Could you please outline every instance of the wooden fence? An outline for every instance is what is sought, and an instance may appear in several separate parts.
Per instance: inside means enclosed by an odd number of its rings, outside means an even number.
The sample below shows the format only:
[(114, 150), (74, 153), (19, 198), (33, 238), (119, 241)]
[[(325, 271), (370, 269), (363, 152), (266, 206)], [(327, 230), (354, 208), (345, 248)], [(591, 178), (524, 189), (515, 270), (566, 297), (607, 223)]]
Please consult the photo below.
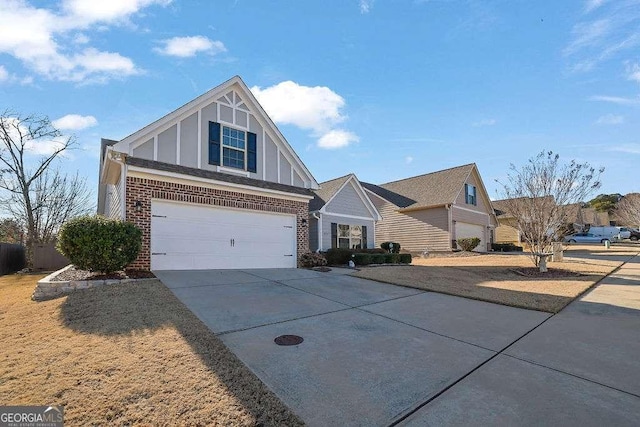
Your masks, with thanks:
[(0, 243), (0, 275), (12, 273), (23, 269), (26, 265), (26, 255), (24, 246), (18, 244)]
[(69, 260), (57, 251), (55, 247), (55, 242), (35, 245), (33, 256), (33, 269), (37, 271), (54, 271), (64, 267), (70, 264)]

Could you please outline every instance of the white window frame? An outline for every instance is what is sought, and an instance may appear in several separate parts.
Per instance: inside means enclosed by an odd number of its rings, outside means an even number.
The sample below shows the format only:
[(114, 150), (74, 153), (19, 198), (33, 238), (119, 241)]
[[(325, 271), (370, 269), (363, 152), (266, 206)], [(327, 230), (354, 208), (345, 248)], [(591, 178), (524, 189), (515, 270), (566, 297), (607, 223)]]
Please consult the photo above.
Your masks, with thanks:
[[(232, 168), (235, 170), (240, 170), (247, 171), (248, 166), (247, 157), (248, 131), (234, 128), (225, 125), (221, 125), (220, 146), (220, 166), (224, 168)], [(226, 128), (230, 131), (242, 132), (244, 135), (244, 149), (242, 149), (228, 145), (225, 145), (225, 137), (224, 132)], [(243, 166), (242, 168), (226, 164), (224, 158), (224, 149), (226, 148), (232, 150), (238, 151), (243, 153)], [(238, 138), (234, 138), (235, 140), (239, 140)], [(232, 138), (229, 135), (228, 138)]]
[[(363, 229), (362, 231), (363, 226), (361, 225), (337, 224), (336, 247), (340, 249), (340, 241), (341, 239), (349, 241), (348, 249), (356, 249), (353, 243), (355, 240), (359, 240), (359, 244), (360, 248), (358, 249), (363, 249)], [(360, 238), (353, 237), (352, 232), (352, 228), (359, 227), (360, 229)], [(347, 227), (349, 233), (349, 237), (341, 237), (341, 227)]]

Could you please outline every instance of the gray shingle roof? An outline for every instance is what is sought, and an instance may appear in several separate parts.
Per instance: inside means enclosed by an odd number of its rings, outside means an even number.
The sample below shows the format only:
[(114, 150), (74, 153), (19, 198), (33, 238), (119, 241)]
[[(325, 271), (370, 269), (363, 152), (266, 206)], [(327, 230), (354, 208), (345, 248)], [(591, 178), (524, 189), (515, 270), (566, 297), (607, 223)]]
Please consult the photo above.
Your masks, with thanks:
[(400, 180), (378, 185), (362, 183), (364, 187), (394, 204), (402, 208), (423, 208), (454, 203), (467, 178), (476, 164), (468, 164), (460, 166)]
[(314, 195), (311, 190), (303, 188), (245, 177), (183, 166), (155, 161), (130, 156), (126, 156), (126, 164), (136, 166), (163, 171), (189, 175), (209, 179), (254, 187), (310, 196)]
[(319, 210), (328, 202), (343, 185), (351, 176), (351, 174), (345, 176), (334, 179), (329, 181), (323, 182), (319, 184), (320, 188), (318, 190), (314, 190), (314, 199), (311, 200), (309, 204), (309, 211), (311, 212)]

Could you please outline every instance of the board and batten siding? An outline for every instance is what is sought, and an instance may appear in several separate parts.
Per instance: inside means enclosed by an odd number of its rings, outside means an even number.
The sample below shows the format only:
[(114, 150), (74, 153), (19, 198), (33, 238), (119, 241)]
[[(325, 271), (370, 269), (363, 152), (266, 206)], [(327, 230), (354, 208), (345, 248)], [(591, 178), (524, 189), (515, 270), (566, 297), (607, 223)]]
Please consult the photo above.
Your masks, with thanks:
[(344, 186), (324, 208), (326, 212), (356, 216), (371, 218), (371, 213), (366, 206), (356, 191), (351, 181)]
[[(321, 215), (322, 225), (322, 250), (326, 250), (332, 247), (331, 234), (331, 223), (350, 225), (358, 225), (367, 227), (367, 248), (374, 248), (377, 240), (374, 235), (375, 231), (375, 220), (367, 220), (343, 217), (339, 215), (323, 214)], [(317, 236), (317, 229), (316, 234)]]
[(209, 164), (209, 122), (216, 122), (228, 127), (256, 134), (257, 163), (255, 172), (248, 172), (248, 176), (251, 178), (307, 188), (311, 185), (302, 178), (306, 174), (296, 164), (289, 153), (280, 150), (275, 142), (278, 138), (262, 124), (235, 90), (229, 90), (226, 94), (188, 114), (150, 135), (144, 135), (139, 141), (132, 141), (129, 154), (135, 157), (208, 170), (247, 175), (246, 171)]
[(445, 207), (434, 208), (402, 213), (398, 212), (398, 206), (376, 196), (369, 196), (382, 217), (382, 220), (376, 223), (376, 236), (377, 242), (392, 241), (400, 243), (402, 249), (411, 252), (438, 251), (451, 251), (451, 239), (449, 231), (449, 213)]
[(314, 252), (314, 251), (318, 250), (318, 220), (311, 216), (310, 216), (308, 221), (309, 225), (309, 245), (310, 251)]

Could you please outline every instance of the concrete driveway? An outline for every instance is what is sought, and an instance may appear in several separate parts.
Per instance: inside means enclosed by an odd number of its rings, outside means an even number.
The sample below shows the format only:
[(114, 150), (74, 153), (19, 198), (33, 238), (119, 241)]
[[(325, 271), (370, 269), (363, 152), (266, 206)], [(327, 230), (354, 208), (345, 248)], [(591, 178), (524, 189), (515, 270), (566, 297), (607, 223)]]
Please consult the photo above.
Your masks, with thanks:
[[(372, 426), (403, 425), (636, 425), (640, 417), (640, 258), (636, 257), (582, 298), (555, 315), (384, 284), (350, 276), (339, 268), (327, 273), (306, 270), (184, 271), (162, 271), (155, 274), (268, 386), (309, 425), (363, 425)], [(284, 334), (303, 336), (304, 342), (295, 346), (277, 346), (273, 339)]]
[[(325, 273), (299, 269), (231, 271), (160, 271), (155, 274), (266, 384), (309, 425), (388, 425), (416, 411), (547, 319), (548, 314), (384, 284), (353, 277), (338, 269)], [(301, 335), (305, 342), (296, 346), (277, 346), (274, 338), (286, 334)]]

